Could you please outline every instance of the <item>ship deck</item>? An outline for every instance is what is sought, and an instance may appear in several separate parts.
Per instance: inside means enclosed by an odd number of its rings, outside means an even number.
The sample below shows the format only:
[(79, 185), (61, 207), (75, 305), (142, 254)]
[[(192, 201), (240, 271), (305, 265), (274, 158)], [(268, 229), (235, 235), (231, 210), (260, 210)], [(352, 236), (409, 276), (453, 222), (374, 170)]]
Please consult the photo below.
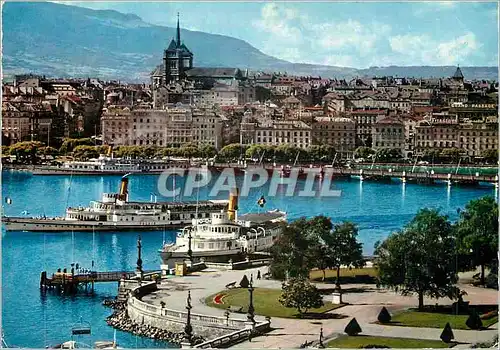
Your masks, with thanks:
[(259, 224), (270, 221), (275, 220), (281, 217), (284, 217), (285, 214), (282, 212), (267, 212), (263, 213), (249, 213), (238, 216), (238, 220), (244, 221), (248, 221), (254, 223)]

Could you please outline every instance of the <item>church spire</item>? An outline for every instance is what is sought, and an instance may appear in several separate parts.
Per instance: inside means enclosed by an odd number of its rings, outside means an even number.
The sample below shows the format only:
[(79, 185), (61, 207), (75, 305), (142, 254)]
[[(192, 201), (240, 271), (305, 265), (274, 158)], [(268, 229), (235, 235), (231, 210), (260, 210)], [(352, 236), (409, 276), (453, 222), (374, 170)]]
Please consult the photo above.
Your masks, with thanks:
[(179, 48), (181, 46), (180, 31), (179, 17), (179, 13), (177, 13), (177, 18), (178, 16), (177, 21), (177, 47)]

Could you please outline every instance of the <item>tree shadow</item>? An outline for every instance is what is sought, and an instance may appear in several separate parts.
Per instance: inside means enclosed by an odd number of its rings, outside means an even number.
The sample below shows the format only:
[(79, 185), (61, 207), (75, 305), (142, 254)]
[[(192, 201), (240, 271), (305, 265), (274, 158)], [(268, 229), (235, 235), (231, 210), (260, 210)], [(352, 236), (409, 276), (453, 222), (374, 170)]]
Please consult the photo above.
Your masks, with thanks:
[[(363, 283), (370, 284), (376, 284), (377, 280), (376, 277), (368, 275), (369, 274), (361, 274), (363, 275), (347, 276), (341, 276), (339, 280), (340, 285), (341, 284), (365, 284)], [(336, 277), (328, 277), (323, 281), (322, 282), (322, 277), (320, 277), (313, 279), (314, 282), (335, 283), (336, 283)]]
[[(368, 287), (352, 287), (350, 288), (341, 289), (341, 290), (343, 294), (350, 293), (364, 293), (376, 291), (378, 290), (376, 288)], [(332, 294), (332, 293), (337, 291), (338, 290), (334, 287), (330, 288), (323, 288), (319, 289), (320, 294), (325, 295)]]
[(321, 313), (307, 312), (309, 313), (304, 313), (301, 315), (293, 315), (298, 319), (343, 319), (349, 317), (346, 315), (334, 313)]

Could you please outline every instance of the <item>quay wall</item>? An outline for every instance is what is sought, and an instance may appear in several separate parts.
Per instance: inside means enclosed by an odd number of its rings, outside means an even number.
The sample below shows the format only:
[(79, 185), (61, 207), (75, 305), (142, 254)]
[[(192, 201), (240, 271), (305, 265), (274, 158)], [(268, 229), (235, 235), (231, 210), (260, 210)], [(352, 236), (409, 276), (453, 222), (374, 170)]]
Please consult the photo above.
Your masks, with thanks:
[[(137, 296), (144, 296), (152, 291), (156, 290), (156, 282), (147, 282), (131, 290), (127, 299), (127, 309), (128, 317), (134, 322), (141, 325), (142, 324), (174, 332), (183, 332), (187, 319), (187, 311), (178, 311), (157, 305), (153, 305), (140, 300)], [(229, 318), (191, 313), (191, 323), (195, 333), (209, 339), (216, 337), (220, 337), (229, 332), (231, 333), (246, 328), (246, 319)]]

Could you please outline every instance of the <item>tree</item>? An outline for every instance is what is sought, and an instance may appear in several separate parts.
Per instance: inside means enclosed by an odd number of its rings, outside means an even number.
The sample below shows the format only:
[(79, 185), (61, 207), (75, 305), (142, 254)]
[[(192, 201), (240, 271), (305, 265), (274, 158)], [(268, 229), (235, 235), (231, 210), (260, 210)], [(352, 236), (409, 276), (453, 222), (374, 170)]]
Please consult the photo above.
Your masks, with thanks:
[(239, 144), (230, 144), (225, 146), (220, 150), (218, 155), (222, 158), (228, 160), (239, 159), (240, 157), (245, 155), (245, 152), (247, 148), (247, 146)]
[(90, 146), (94, 145), (94, 141), (92, 139), (88, 138), (75, 139), (73, 138), (65, 138), (59, 150), (60, 154), (67, 154), (71, 152), (78, 146), (83, 145)]
[(311, 239), (311, 243), (309, 246), (309, 250), (311, 251), (311, 255), (314, 259), (315, 267), (323, 271), (322, 281), (325, 281), (326, 273), (326, 269), (333, 267), (335, 263), (334, 257), (331, 248), (334, 244), (333, 240), (333, 236), (331, 231), (333, 226), (331, 219), (324, 216), (317, 216), (311, 220), (310, 231)]
[(275, 243), (271, 248), (271, 256), (272, 258), (269, 270), (273, 278), (282, 280), (289, 277), (299, 277), (308, 278), (310, 269), (314, 266), (315, 260), (311, 255), (310, 247), (312, 243), (310, 235), (308, 233), (311, 226), (309, 220), (305, 218), (301, 218), (282, 228), (282, 232), (278, 237)]
[(199, 154), (202, 158), (210, 158), (214, 157), (217, 153), (217, 151), (214, 146), (213, 146), (209, 144), (202, 144), (198, 146), (198, 150)]
[(460, 212), (460, 218), (456, 227), (459, 251), (466, 261), (469, 261), (472, 267), (481, 266), (481, 284), (485, 284), (485, 267), (488, 266), (494, 268), (498, 266), (498, 260), (497, 256), (498, 246), (498, 205), (492, 197), (487, 196), (476, 200), (471, 200), (466, 206), (464, 211)]
[(19, 142), (11, 146), (10, 147), (10, 155), (16, 155), (16, 158), (21, 162), (25, 161), (29, 161), (30, 163), (35, 164), (37, 159), (37, 154), (39, 154), (39, 150), (45, 146), (42, 142), (34, 141), (26, 141), (24, 142)]
[(305, 278), (294, 278), (282, 283), (282, 292), (279, 298), (279, 302), (284, 306), (288, 308), (296, 308), (301, 316), (305, 312), (312, 308), (318, 308), (323, 306), (323, 302), (322, 297), (318, 289)]
[(375, 247), (376, 262), (378, 266), (379, 278), (379, 284), (390, 288), (405, 295), (418, 294), (418, 310), (424, 310), (424, 295), (434, 298), (448, 297), (455, 300), (460, 292), (455, 285), (458, 278), (455, 263), (455, 247), (451, 224), (446, 216), (440, 215), (438, 211), (433, 209), (421, 209), (412, 220), (401, 231), (393, 233), (381, 244), (377, 243)]
[(76, 159), (87, 160), (91, 158), (97, 158), (99, 155), (98, 151), (95, 146), (80, 145), (76, 147), (75, 147), (73, 151), (73, 155)]
[(442, 150), (439, 157), (445, 159), (454, 163), (457, 163), (459, 160), (463, 152), (461, 149), (455, 148), (446, 148)]
[(356, 159), (360, 158), (367, 159), (376, 152), (372, 148), (366, 147), (359, 147), (355, 150), (354, 155), (354, 156)]
[(497, 149), (490, 149), (488, 150), (484, 150), (481, 155), (487, 163), (493, 164), (497, 164), (499, 160), (498, 151)]
[(331, 236), (329, 240), (329, 251), (333, 260), (333, 267), (337, 269), (336, 286), (340, 290), (340, 268), (342, 265), (347, 266), (353, 265), (356, 267), (362, 267), (364, 264), (362, 252), (362, 244), (357, 241), (358, 229), (354, 223), (350, 222), (342, 222), (344, 223), (334, 225), (334, 228)]

